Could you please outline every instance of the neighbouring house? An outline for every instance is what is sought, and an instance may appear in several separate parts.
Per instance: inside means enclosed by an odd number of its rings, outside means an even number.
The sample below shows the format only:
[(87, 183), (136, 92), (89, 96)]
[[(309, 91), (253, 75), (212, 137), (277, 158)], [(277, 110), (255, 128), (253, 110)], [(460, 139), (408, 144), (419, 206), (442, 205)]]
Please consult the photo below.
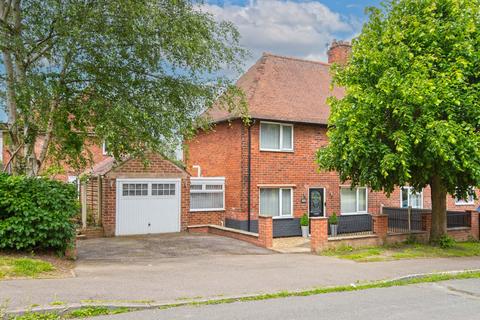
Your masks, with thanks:
[[(273, 215), (273, 237), (296, 236), (301, 234), (299, 219), (305, 212), (310, 216), (327, 216), (337, 212), (345, 221), (356, 219), (352, 226), (357, 230), (371, 230), (371, 214), (379, 214), (382, 206), (395, 207), (431, 208), (430, 188), (426, 188), (416, 195), (408, 186), (396, 189), (390, 197), (381, 192), (372, 192), (368, 187), (358, 187), (351, 189), (349, 183), (341, 183), (336, 172), (320, 172), (315, 161), (316, 150), (328, 143), (327, 126), (330, 110), (326, 100), (330, 96), (342, 97), (342, 88), (331, 88), (330, 63), (347, 63), (351, 48), (349, 43), (339, 41), (333, 43), (328, 52), (328, 63), (305, 60), (265, 53), (236, 83), (245, 92), (252, 122), (250, 126), (244, 125), (241, 119), (220, 109), (213, 109), (207, 113), (214, 125), (213, 130), (200, 131), (194, 139), (187, 142), (186, 164), (188, 172), (204, 185), (191, 184), (190, 214), (218, 212), (224, 214), (226, 227), (257, 232), (259, 215)], [(473, 198), (460, 200), (448, 197), (448, 209), (461, 211), (477, 208)], [(212, 179), (224, 179), (224, 202), (213, 194), (207, 183)]]

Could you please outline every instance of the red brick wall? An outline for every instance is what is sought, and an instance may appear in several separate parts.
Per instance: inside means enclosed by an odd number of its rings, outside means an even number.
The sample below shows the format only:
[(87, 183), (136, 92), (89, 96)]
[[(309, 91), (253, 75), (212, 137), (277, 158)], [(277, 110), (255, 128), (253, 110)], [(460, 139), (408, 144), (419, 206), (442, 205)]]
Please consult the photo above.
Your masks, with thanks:
[(242, 197), (245, 190), (242, 186), (242, 134), (245, 129), (240, 121), (235, 121), (231, 123), (224, 122), (217, 125), (210, 131), (204, 132), (200, 131), (197, 136), (193, 140), (186, 142), (185, 160), (187, 165), (188, 172), (193, 176), (197, 177), (197, 170), (192, 168), (193, 165), (201, 165), (202, 176), (209, 177), (220, 176), (225, 178), (225, 198), (226, 216), (238, 219), (243, 219), (241, 204)]
[[(260, 121), (256, 120), (251, 129), (252, 138), (251, 142), (252, 160), (251, 197), (252, 219), (257, 219), (259, 207), (259, 185), (293, 185), (294, 217), (301, 217), (308, 209), (308, 189), (314, 187), (325, 187), (326, 214), (340, 213), (340, 182), (338, 176), (335, 172), (319, 172), (315, 159), (316, 151), (327, 144), (326, 128), (318, 125), (308, 124), (294, 124), (294, 152), (277, 152), (259, 151), (259, 125)], [(188, 167), (192, 175), (196, 175), (196, 171), (191, 169), (192, 165), (201, 165), (203, 176), (226, 176), (226, 218), (247, 220), (247, 161), (248, 151), (247, 144), (248, 132), (239, 119), (230, 123), (225, 122), (217, 124), (212, 132), (200, 132), (196, 138), (188, 143)], [(383, 192), (368, 192), (368, 212), (373, 213), (379, 213), (381, 205), (400, 207), (400, 189), (396, 189), (388, 198)], [(461, 211), (474, 208), (477, 206), (455, 206), (453, 198), (448, 196), (448, 209)], [(423, 208), (431, 208), (430, 188), (426, 187), (423, 193)], [(307, 199), (305, 203), (300, 202), (303, 196)]]

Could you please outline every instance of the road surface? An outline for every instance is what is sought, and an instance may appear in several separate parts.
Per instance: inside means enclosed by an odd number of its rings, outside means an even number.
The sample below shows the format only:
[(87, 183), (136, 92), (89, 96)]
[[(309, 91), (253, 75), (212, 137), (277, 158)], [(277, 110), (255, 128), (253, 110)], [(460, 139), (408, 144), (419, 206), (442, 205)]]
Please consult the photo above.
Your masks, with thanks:
[(303, 319), (307, 320), (332, 319), (356, 320), (361, 319), (375, 320), (394, 319), (418, 319), (441, 320), (460, 319), (464, 320), (475, 319), (480, 319), (480, 279), (469, 279), (386, 288), (373, 289), (351, 292), (335, 293), (304, 297), (297, 297), (273, 299), (269, 300), (194, 307), (184, 307), (165, 310), (149, 310), (95, 318), (96, 320), (105, 319), (119, 320), (124, 319), (160, 320), (167, 319), (201, 319), (216, 320), (259, 319), (266, 320)]

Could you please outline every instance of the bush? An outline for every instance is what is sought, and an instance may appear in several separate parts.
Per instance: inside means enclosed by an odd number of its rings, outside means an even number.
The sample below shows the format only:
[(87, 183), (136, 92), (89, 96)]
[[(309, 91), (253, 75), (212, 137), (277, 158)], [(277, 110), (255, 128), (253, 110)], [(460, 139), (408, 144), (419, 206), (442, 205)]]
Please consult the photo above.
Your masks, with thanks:
[(338, 223), (338, 217), (336, 213), (335, 212), (329, 217), (328, 221), (330, 225), (337, 225)]
[(300, 221), (300, 225), (303, 226), (309, 226), (309, 218), (307, 214), (306, 213), (301, 217)]
[(23, 176), (11, 176), (4, 174), (0, 174), (0, 249), (30, 250), (39, 249), (51, 249), (58, 250), (63, 252), (73, 239), (75, 235), (75, 228), (72, 218), (78, 211), (77, 191), (74, 185), (44, 178), (30, 178)]
[(451, 248), (455, 245), (456, 241), (451, 237), (447, 235), (443, 235), (443, 236), (439, 238), (437, 243), (441, 248), (446, 249)]

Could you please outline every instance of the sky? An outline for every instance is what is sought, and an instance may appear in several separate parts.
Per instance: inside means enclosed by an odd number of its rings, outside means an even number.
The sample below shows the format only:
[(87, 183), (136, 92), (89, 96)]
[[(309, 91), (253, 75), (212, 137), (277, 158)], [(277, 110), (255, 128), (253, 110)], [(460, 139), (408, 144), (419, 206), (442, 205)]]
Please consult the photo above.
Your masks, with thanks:
[[(211, 13), (217, 20), (227, 20), (233, 22), (237, 27), (241, 35), (241, 45), (249, 50), (250, 56), (243, 67), (247, 68), (257, 60), (264, 51), (276, 54), (321, 61), (326, 61), (326, 52), (329, 44), (333, 39), (342, 40), (349, 40), (356, 36), (361, 30), (362, 24), (366, 21), (365, 8), (371, 6), (379, 6), (382, 0), (206, 0), (201, 9)], [(5, 113), (0, 109), (0, 121), (6, 121)]]
[(349, 40), (358, 35), (366, 19), (365, 8), (371, 6), (379, 6), (381, 0), (248, 0), (208, 0), (201, 8), (213, 14), (219, 20), (228, 20), (233, 22), (237, 27), (242, 37), (240, 43), (250, 51), (251, 57), (246, 63), (246, 68), (257, 60), (263, 52), (267, 52), (313, 60), (326, 61), (326, 52), (329, 44), (333, 39), (342, 40)]

